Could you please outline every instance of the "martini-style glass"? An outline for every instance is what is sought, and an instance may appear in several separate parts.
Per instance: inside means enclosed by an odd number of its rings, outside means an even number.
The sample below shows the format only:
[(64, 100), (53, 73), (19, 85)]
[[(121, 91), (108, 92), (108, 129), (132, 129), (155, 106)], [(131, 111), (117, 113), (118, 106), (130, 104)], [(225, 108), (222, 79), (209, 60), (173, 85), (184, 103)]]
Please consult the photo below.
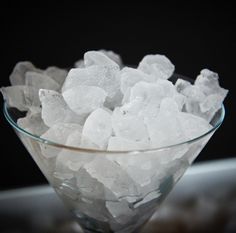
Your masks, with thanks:
[(117, 232), (124, 233), (137, 232), (148, 220), (158, 208), (163, 201), (174, 186), (194, 160), (223, 121), (225, 112), (223, 105), (220, 110), (216, 113), (211, 123), (213, 128), (204, 134), (191, 140), (178, 144), (165, 147), (146, 150), (124, 151), (106, 151), (71, 147), (43, 139), (26, 131), (18, 126), (16, 122), (18, 118), (23, 117), (23, 113), (14, 108), (9, 107), (5, 102), (4, 107), (4, 115), (53, 188), (65, 204), (73, 213), (84, 232)]

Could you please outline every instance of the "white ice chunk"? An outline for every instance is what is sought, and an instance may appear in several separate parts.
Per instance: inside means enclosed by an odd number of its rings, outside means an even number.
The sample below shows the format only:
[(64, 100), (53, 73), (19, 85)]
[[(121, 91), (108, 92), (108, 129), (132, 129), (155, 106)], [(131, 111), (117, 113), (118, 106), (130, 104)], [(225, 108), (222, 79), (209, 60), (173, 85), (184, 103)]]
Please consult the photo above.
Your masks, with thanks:
[(33, 71), (27, 71), (25, 75), (25, 85), (32, 86), (37, 89), (44, 89), (55, 90), (59, 90), (60, 86), (59, 84), (50, 77), (44, 74), (35, 72)]
[(199, 87), (204, 93), (205, 95), (216, 94), (217, 94), (223, 97), (222, 98), (226, 96), (228, 92), (229, 91), (225, 89), (220, 87), (219, 84), (219, 78), (218, 74), (207, 69), (203, 69), (200, 73), (195, 81), (195, 85)]
[(176, 93), (176, 91), (174, 85), (170, 82), (166, 80), (158, 80), (155, 84), (151, 83), (143, 82), (138, 82), (132, 89), (131, 87), (130, 96), (130, 101), (131, 101), (137, 98), (140, 99), (145, 102), (150, 103), (155, 103), (156, 106), (159, 106), (160, 103), (163, 98), (168, 97), (173, 97)]
[(74, 67), (77, 68), (85, 68), (84, 60), (83, 59), (79, 59), (79, 60), (75, 62)]
[(55, 91), (51, 90), (40, 89), (39, 93), (39, 97), (42, 105), (42, 117), (46, 125), (50, 127), (58, 123), (75, 123), (82, 124), (84, 119), (82, 118), (84, 117), (79, 116), (71, 110), (70, 109), (64, 100), (61, 94)]
[(10, 81), (12, 85), (24, 85), (25, 83), (25, 73), (29, 71), (40, 72), (38, 73), (42, 72), (42, 71), (36, 68), (31, 62), (27, 61), (21, 61), (23, 62), (18, 62), (15, 66), (12, 73), (11, 73), (10, 77)]
[(107, 111), (103, 109), (99, 108), (98, 108), (90, 114), (85, 122), (82, 133), (84, 137), (91, 141), (93, 143), (99, 146), (100, 148), (105, 149), (107, 145), (109, 137), (110, 137), (112, 133), (111, 114)]
[(189, 113), (181, 112), (180, 112), (178, 116), (179, 121), (182, 129), (188, 140), (193, 139), (202, 135), (208, 132), (212, 127), (206, 120), (202, 118)]
[(119, 137), (112, 136), (109, 140), (107, 149), (110, 150), (114, 151), (121, 150), (119, 151), (132, 150), (139, 150), (148, 149), (149, 147), (149, 143), (145, 141), (134, 141)]
[(162, 147), (171, 145), (176, 144), (182, 142), (186, 140), (186, 137), (179, 123), (179, 121), (177, 117), (176, 116), (179, 112), (177, 103), (172, 99), (171, 98), (167, 98), (162, 101), (160, 108), (160, 112), (156, 118), (146, 118), (145, 120), (151, 141), (152, 145), (152, 147)]
[(114, 52), (110, 50), (106, 50), (102, 49), (103, 50), (98, 50), (104, 54), (119, 65), (121, 67), (123, 66), (123, 62), (122, 61), (121, 56)]
[(89, 51), (84, 54), (84, 61), (85, 67), (93, 66), (93, 65), (110, 66), (119, 67), (117, 63), (108, 57), (104, 52), (94, 51)]
[(60, 85), (58, 86), (62, 86), (62, 84), (63, 84), (68, 73), (68, 71), (64, 69), (59, 68), (55, 66), (50, 66), (52, 67), (49, 67), (43, 72), (50, 77)]
[(63, 92), (73, 87), (80, 85), (95, 86), (99, 87), (103, 89), (108, 93), (108, 97), (113, 98), (119, 90), (120, 82), (119, 73), (117, 67), (109, 66), (98, 66), (94, 65), (86, 68), (79, 68), (71, 69), (69, 72), (64, 84), (63, 83), (62, 92)]
[(39, 107), (40, 105), (40, 103), (38, 95), (38, 90), (33, 87), (27, 86), (15, 85), (17, 86), (2, 87), (0, 90), (4, 98), (9, 107), (14, 107), (21, 111), (26, 111), (32, 107)]
[(139, 64), (138, 69), (139, 69), (148, 74), (152, 74), (157, 77), (155, 78), (162, 79), (167, 79), (171, 77), (171, 76), (174, 72), (175, 67), (174, 66), (171, 62), (166, 56), (157, 54), (158, 55), (146, 55)]
[(191, 85), (191, 83), (190, 82), (183, 79), (180, 79), (180, 78), (176, 81), (175, 85), (176, 89), (178, 92), (182, 92), (185, 88)]
[(79, 115), (82, 115), (87, 114), (98, 108), (102, 107), (105, 101), (107, 94), (103, 89), (95, 86), (91, 86), (79, 85), (81, 86), (76, 86), (67, 90), (62, 93), (63, 96), (65, 101), (72, 110)]
[(132, 87), (138, 82), (142, 81), (149, 82), (155, 82), (156, 80), (156, 79), (153, 75), (149, 75), (145, 73), (140, 70), (132, 68), (126, 67), (122, 69), (120, 74), (121, 82), (121, 90), (124, 95), (128, 89)]
[(115, 135), (119, 137), (125, 138), (132, 141), (147, 141), (148, 139), (148, 133), (145, 125), (142, 118), (129, 114), (127, 114), (119, 108), (117, 108), (113, 111), (112, 118), (112, 125)]

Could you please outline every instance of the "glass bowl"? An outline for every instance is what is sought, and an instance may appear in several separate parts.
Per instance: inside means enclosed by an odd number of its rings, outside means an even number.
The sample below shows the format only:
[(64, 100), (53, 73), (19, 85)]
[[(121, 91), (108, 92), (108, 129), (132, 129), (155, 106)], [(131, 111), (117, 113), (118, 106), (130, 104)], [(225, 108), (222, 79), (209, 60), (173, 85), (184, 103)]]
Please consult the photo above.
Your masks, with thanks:
[(4, 115), (42, 172), (61, 199), (65, 204), (73, 213), (84, 232), (118, 232), (127, 233), (136, 231), (142, 227), (154, 213), (174, 186), (201, 151), (211, 137), (223, 121), (225, 112), (223, 105), (217, 113), (211, 123), (213, 128), (206, 133), (194, 139), (181, 143), (160, 148), (145, 150), (121, 151), (108, 151), (88, 149), (71, 147), (46, 140), (30, 133), (19, 127), (16, 122), (18, 118), (25, 115), (16, 109), (8, 106), (4, 102)]

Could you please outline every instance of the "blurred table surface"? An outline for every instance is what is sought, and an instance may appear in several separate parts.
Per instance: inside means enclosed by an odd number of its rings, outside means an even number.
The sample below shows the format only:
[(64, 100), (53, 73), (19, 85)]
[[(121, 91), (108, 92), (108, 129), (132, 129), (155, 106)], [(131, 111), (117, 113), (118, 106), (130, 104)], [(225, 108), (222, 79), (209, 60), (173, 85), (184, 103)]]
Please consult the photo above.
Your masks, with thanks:
[[(160, 233), (197, 232), (236, 232), (236, 158), (219, 160), (208, 162), (204, 162), (191, 166), (172, 191), (159, 210), (154, 215), (146, 225), (141, 232), (145, 232), (152, 233), (156, 232)], [(0, 233), (65, 233), (82, 232), (72, 216), (63, 205), (50, 186), (46, 185), (0, 192)]]

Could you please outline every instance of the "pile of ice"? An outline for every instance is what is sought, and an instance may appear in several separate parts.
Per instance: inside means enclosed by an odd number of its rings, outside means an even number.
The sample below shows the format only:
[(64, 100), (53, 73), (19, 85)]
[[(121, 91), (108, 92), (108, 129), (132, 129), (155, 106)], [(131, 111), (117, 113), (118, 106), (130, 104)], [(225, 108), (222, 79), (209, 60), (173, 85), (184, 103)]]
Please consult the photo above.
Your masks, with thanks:
[[(50, 67), (45, 70), (38, 69), (31, 62), (19, 62), (15, 67), (10, 77), (12, 86), (1, 89), (4, 97), (9, 105), (23, 111), (28, 111), (25, 118), (18, 120), (18, 124), (32, 133), (55, 142), (77, 147), (84, 147), (107, 150), (128, 150), (154, 148), (176, 144), (197, 137), (206, 132), (212, 127), (209, 123), (220, 107), (228, 91), (220, 87), (217, 73), (205, 69), (201, 71), (194, 84), (179, 78), (175, 84), (168, 80), (174, 72), (174, 66), (168, 58), (162, 55), (147, 55), (142, 59), (137, 68), (123, 67), (120, 56), (110, 51), (100, 50), (102, 51), (89, 51), (84, 54), (84, 59), (75, 63), (77, 67), (68, 71), (54, 67)], [(54, 134), (57, 129), (67, 132), (63, 138), (59, 135)], [(72, 140), (73, 135), (77, 137)]]
[[(142, 59), (137, 68), (125, 67), (118, 55), (110, 51), (86, 51), (83, 60), (76, 61), (76, 67), (68, 71), (55, 67), (50, 67), (45, 70), (38, 69), (31, 62), (19, 62), (15, 67), (10, 77), (12, 86), (0, 89), (8, 105), (26, 113), (26, 117), (18, 119), (17, 124), (25, 130), (42, 138), (61, 144), (70, 146), (113, 151), (139, 150), (163, 147), (183, 142), (202, 135), (212, 128), (211, 121), (215, 114), (219, 110), (228, 91), (220, 87), (217, 73), (205, 69), (201, 71), (194, 84), (179, 78), (174, 85), (169, 79), (173, 75), (175, 67), (168, 58), (163, 55), (147, 55)], [(182, 174), (189, 164), (180, 158), (188, 151), (188, 147), (173, 149), (161, 152), (161, 157), (156, 153), (106, 154), (86, 153), (56, 148), (41, 144), (41, 150), (43, 158), (53, 165), (53, 177), (59, 180), (58, 189), (64, 196), (74, 201), (79, 211), (86, 216), (104, 222), (109, 222), (113, 230), (133, 220), (138, 214), (151, 213), (149, 203), (159, 198)]]

